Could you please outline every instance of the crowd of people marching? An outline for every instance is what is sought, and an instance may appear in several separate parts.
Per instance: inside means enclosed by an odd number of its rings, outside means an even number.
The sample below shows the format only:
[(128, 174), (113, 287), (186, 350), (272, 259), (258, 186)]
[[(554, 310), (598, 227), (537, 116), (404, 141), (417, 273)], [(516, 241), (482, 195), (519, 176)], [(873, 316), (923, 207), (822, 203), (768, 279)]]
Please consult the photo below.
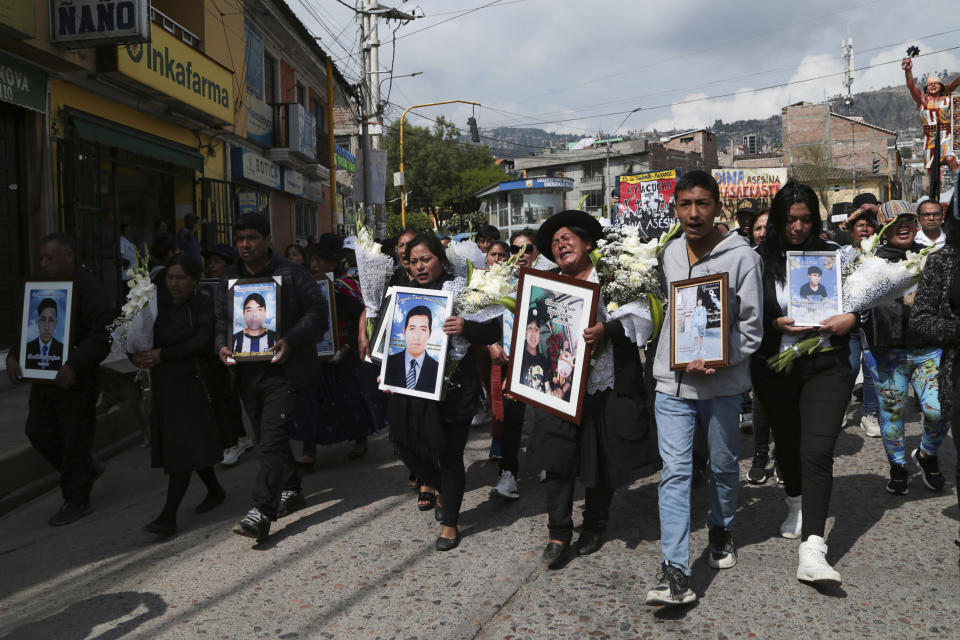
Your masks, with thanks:
[[(852, 397), (862, 398), (860, 425), (866, 436), (882, 438), (890, 477), (878, 490), (904, 496), (917, 470), (924, 490), (941, 491), (945, 485), (937, 454), (952, 423), (955, 447), (959, 417), (951, 412), (960, 388), (955, 376), (960, 334), (960, 227), (955, 206), (945, 215), (937, 201), (880, 203), (870, 194), (857, 195), (852, 214), (835, 234), (824, 230), (817, 193), (803, 184), (787, 182), (765, 210), (751, 200), (741, 203), (733, 232), (719, 228), (720, 190), (710, 174), (691, 170), (675, 184), (675, 209), (682, 233), (665, 244), (657, 269), (665, 294), (671, 282), (726, 272), (729, 285), (729, 365), (709, 368), (701, 357), (680, 370), (670, 367), (670, 307), (658, 337), (640, 345), (621, 319), (608, 319), (601, 300), (597, 321), (583, 332), (583, 341), (601, 354), (590, 365), (580, 425), (529, 406), (500, 388), (509, 360), (502, 345), (502, 323), (451, 316), (442, 321), (443, 333), (464, 338), (470, 345), (440, 401), (378, 390), (379, 367), (371, 364), (365, 305), (354, 257), (357, 239), (325, 234), (307, 248), (292, 244), (280, 254), (272, 248), (269, 221), (259, 214), (242, 214), (234, 226), (235, 246), (219, 246), (199, 256), (195, 238), (185, 252), (170, 243), (153, 251), (158, 308), (152, 349), (128, 354), (134, 366), (152, 371), (151, 464), (168, 475), (166, 502), (145, 530), (162, 537), (176, 533), (178, 511), (194, 471), (208, 490), (195, 513), (216, 509), (227, 497), (214, 468), (232, 464), (256, 443), (260, 461), (249, 510), (232, 530), (263, 542), (275, 522), (305, 506), (301, 475), (315, 464), (317, 446), (352, 441), (351, 459), (365, 455), (368, 437), (384, 428), (407, 470), (418, 510), (432, 511), (441, 528), (434, 547), (444, 552), (460, 545), (459, 517), (465, 489), (464, 449), (472, 427), (491, 421), (491, 458), (499, 459), (499, 476), (491, 492), (505, 500), (520, 499), (519, 464), (539, 472), (546, 491), (547, 533), (542, 559), (551, 570), (601, 548), (615, 489), (658, 471), (662, 561), (646, 601), (653, 606), (689, 603), (697, 598), (690, 586), (691, 490), (697, 473), (709, 476), (709, 566), (724, 570), (737, 564), (735, 533), (740, 481), (740, 432), (752, 432), (756, 452), (745, 480), (758, 485), (773, 480), (783, 485), (785, 510), (779, 534), (799, 541), (797, 579), (820, 584), (839, 584), (842, 576), (826, 561), (825, 529), (832, 489), (834, 451)], [(39, 264), (44, 277), (76, 281), (76, 340), (53, 385), (32, 385), (26, 431), (33, 445), (61, 474), (64, 504), (49, 524), (66, 525), (91, 512), (90, 492), (104, 465), (90, 456), (97, 400), (97, 368), (110, 352), (113, 307), (102, 284), (78, 266), (72, 237), (56, 232), (42, 239)], [(876, 255), (887, 261), (903, 261), (909, 252), (935, 244), (916, 290), (862, 314), (838, 313), (816, 327), (800, 326), (788, 314), (787, 251), (856, 251), (881, 229)], [(581, 211), (565, 211), (502, 240), (496, 227), (484, 227), (474, 239), (489, 266), (515, 258), (521, 268), (551, 270), (573, 279), (599, 282), (590, 254), (604, 233), (599, 220)], [(271, 360), (236, 364), (227, 283), (236, 278), (271, 278), (283, 282)], [(438, 290), (454, 278), (445, 238), (408, 228), (382, 247), (396, 259), (392, 285)], [(777, 372), (766, 363), (818, 330), (824, 345)], [(904, 427), (911, 385), (923, 419), (920, 445), (907, 451)], [(333, 273), (337, 327), (327, 327), (326, 304), (315, 279)], [(339, 352), (326, 361), (316, 358), (316, 337), (328, 329), (339, 333)], [(542, 354), (518, 344), (514, 366), (544, 366)], [(586, 489), (582, 524), (574, 528), (573, 505), (577, 477)], [(16, 349), (6, 359), (11, 381), (21, 380)], [(252, 439), (244, 430), (241, 405), (252, 427)], [(213, 289), (200, 286), (204, 277), (218, 279)], [(529, 434), (527, 455), (521, 455), (524, 428)]]

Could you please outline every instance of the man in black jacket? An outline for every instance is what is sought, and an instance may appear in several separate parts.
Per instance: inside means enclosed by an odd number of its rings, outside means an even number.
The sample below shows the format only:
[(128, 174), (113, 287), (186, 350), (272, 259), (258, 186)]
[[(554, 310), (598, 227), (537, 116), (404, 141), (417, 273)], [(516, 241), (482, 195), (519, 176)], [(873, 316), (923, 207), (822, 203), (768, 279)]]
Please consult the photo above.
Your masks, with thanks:
[[(74, 339), (62, 365), (58, 369), (54, 384), (34, 384), (30, 393), (26, 432), (33, 446), (60, 474), (64, 502), (60, 510), (48, 520), (51, 526), (67, 525), (91, 513), (90, 494), (93, 483), (103, 473), (103, 465), (90, 457), (96, 420), (97, 384), (99, 365), (109, 353), (111, 341), (107, 328), (114, 316), (114, 308), (106, 289), (94, 276), (76, 267), (74, 241), (68, 234), (52, 233), (43, 238), (40, 247), (40, 266), (42, 275), (53, 280), (74, 280), (74, 307), (77, 311), (73, 331)], [(18, 344), (8, 354), (6, 363), (8, 376), (13, 384), (22, 383)]]
[(274, 256), (270, 249), (270, 224), (264, 216), (254, 213), (240, 215), (234, 227), (239, 262), (227, 269), (218, 286), (215, 307), (216, 321), (215, 338), (218, 355), (224, 364), (233, 367), (231, 308), (234, 301), (228, 295), (228, 281), (240, 278), (280, 278), (278, 338), (269, 349), (275, 354), (272, 360), (240, 363), (234, 369), (239, 379), (240, 396), (250, 418), (261, 455), (261, 464), (253, 493), (252, 508), (232, 530), (237, 534), (263, 541), (269, 533), (271, 521), (295, 511), (303, 506), (300, 479), (289, 441), (299, 391), (309, 383), (316, 355), (314, 343), (326, 328), (326, 306), (319, 287), (307, 269), (290, 261)]

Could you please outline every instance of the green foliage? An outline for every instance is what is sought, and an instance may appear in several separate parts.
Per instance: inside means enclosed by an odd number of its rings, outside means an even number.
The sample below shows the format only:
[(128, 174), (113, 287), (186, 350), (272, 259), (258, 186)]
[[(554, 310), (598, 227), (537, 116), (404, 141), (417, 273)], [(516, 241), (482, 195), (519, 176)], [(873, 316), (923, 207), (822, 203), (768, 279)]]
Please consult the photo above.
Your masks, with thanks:
[[(406, 213), (406, 226), (413, 228), (419, 231), (432, 232), (432, 227), (430, 219), (427, 213), (420, 211), (412, 211), (408, 210)], [(403, 228), (401, 219), (401, 215), (398, 211), (397, 213), (389, 213), (387, 221), (387, 235), (391, 238), (397, 238), (400, 234)]]
[[(507, 179), (505, 174), (493, 164), (493, 160), (487, 147), (459, 143), (460, 134), (455, 125), (441, 116), (433, 129), (404, 124), (404, 159), (407, 196), (407, 210), (421, 209), (431, 211), (444, 207), (452, 209), (456, 206), (466, 206), (466, 210), (478, 208), (472, 196), (474, 192), (492, 183)], [(400, 168), (399, 122), (386, 129), (382, 145), (388, 155), (388, 177)], [(388, 200), (399, 199), (390, 205), (391, 211), (400, 212), (400, 187), (392, 187), (392, 180), (388, 180)], [(470, 204), (466, 205), (460, 201), (461, 181), (464, 200), (469, 198)]]
[(476, 233), (488, 220), (486, 214), (479, 211), (473, 211), (463, 214), (444, 214), (445, 223), (443, 227), (446, 233), (453, 234), (471, 232)]

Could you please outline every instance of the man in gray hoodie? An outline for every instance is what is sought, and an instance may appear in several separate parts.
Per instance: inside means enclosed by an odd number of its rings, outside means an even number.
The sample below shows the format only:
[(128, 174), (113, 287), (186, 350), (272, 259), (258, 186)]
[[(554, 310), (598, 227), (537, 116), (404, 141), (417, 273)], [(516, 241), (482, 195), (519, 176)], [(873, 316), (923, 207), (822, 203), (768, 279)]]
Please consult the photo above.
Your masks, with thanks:
[(659, 505), (663, 562), (657, 576), (658, 582), (647, 594), (647, 605), (670, 605), (694, 602), (698, 596), (687, 586), (690, 573), (689, 555), (690, 501), (694, 434), (698, 424), (706, 428), (711, 470), (709, 489), (710, 567), (721, 569), (736, 565), (736, 552), (732, 536), (739, 486), (738, 449), (739, 414), (743, 393), (750, 388), (749, 357), (759, 347), (762, 336), (762, 287), (760, 259), (743, 237), (735, 233), (722, 234), (713, 223), (720, 210), (719, 186), (709, 173), (694, 170), (682, 176), (676, 187), (676, 214), (682, 226), (683, 235), (668, 244), (660, 260), (667, 293), (670, 283), (709, 275), (728, 274), (727, 314), (729, 337), (728, 367), (707, 367), (702, 357), (692, 361), (682, 370), (670, 370), (671, 335), (674, 309), (667, 308), (654, 364), (656, 384), (655, 410), (658, 428), (658, 443), (663, 465), (659, 487)]

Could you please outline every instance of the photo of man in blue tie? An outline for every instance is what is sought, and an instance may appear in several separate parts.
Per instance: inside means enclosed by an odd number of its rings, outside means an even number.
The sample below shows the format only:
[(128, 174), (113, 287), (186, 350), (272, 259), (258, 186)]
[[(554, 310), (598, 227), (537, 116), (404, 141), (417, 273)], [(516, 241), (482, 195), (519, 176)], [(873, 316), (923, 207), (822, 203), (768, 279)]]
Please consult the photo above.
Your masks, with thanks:
[(405, 343), (405, 349), (388, 357), (385, 379), (386, 386), (404, 387), (418, 391), (431, 392), (435, 391), (439, 362), (426, 353), (426, 347), (431, 335), (432, 321), (432, 312), (428, 307), (421, 305), (412, 308), (405, 316), (403, 332)]

